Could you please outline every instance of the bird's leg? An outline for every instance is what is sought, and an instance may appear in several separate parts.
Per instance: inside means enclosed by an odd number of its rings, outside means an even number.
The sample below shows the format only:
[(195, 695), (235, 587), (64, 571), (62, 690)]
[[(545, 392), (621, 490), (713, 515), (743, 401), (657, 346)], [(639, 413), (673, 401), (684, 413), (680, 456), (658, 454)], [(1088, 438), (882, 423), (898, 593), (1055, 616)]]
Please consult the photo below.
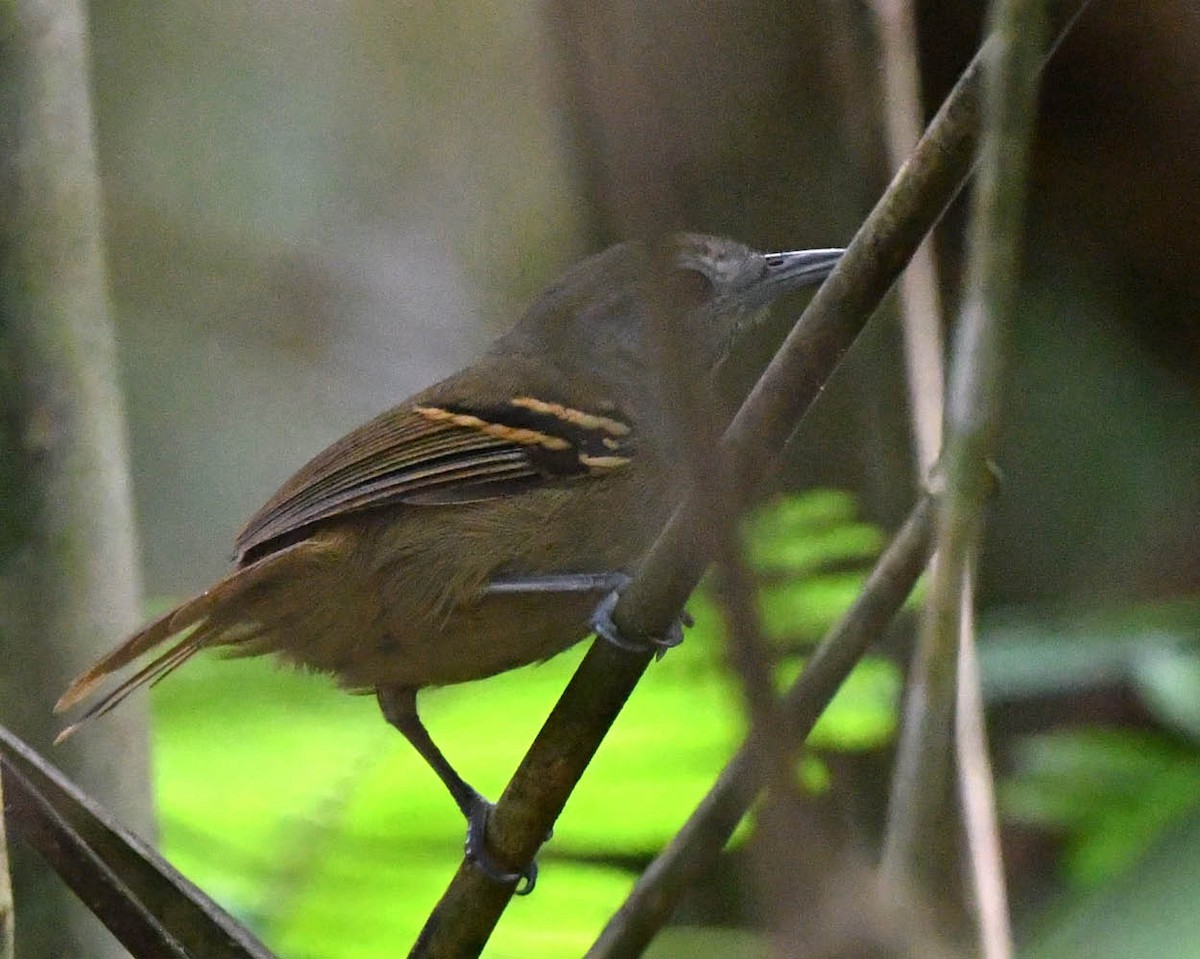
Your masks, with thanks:
[(624, 586), (630, 580), (626, 574), (618, 572), (602, 573), (582, 573), (497, 577), (488, 582), (480, 591), (485, 595), (545, 593), (571, 593), (590, 592), (605, 594)]
[(618, 648), (633, 652), (654, 652), (657, 658), (661, 658), (667, 650), (680, 644), (683, 639), (683, 628), (694, 623), (685, 610), (662, 637), (629, 638), (619, 631), (611, 616), (621, 591), (631, 579), (623, 572), (591, 573), (499, 577), (492, 580), (480, 591), (485, 595), (549, 593), (607, 593), (591, 616), (590, 626), (596, 634)]
[(516, 894), (525, 895), (533, 890), (537, 875), (537, 863), (533, 862), (517, 873), (501, 870), (488, 853), (486, 842), (486, 828), (493, 805), (460, 776), (433, 741), (420, 719), (416, 707), (416, 690), (410, 687), (396, 686), (382, 686), (377, 689), (377, 699), (385, 719), (405, 737), (442, 781), (467, 821), (466, 856), (488, 876), (500, 883), (519, 883)]

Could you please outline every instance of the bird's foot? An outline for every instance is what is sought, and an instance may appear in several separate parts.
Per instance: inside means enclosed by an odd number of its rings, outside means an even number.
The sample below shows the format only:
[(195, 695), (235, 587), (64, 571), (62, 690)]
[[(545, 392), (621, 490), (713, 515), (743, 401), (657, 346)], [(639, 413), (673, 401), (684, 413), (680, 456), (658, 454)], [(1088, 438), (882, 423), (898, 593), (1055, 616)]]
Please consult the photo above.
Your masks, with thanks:
[(465, 857), (490, 878), (501, 884), (516, 884), (515, 895), (525, 896), (532, 892), (536, 884), (538, 869), (536, 861), (532, 861), (520, 871), (508, 871), (500, 868), (488, 851), (486, 839), (487, 825), (494, 805), (480, 796), (472, 805), (466, 817), (468, 825), (465, 847)]
[(607, 595), (596, 608), (591, 617), (590, 625), (595, 634), (619, 649), (637, 653), (653, 652), (656, 659), (661, 659), (669, 649), (681, 644), (683, 640), (683, 628), (694, 625), (694, 619), (684, 609), (662, 636), (649, 636), (629, 637), (622, 633), (612, 618), (612, 613), (620, 597), (622, 589), (629, 583), (629, 577), (625, 576), (622, 582)]

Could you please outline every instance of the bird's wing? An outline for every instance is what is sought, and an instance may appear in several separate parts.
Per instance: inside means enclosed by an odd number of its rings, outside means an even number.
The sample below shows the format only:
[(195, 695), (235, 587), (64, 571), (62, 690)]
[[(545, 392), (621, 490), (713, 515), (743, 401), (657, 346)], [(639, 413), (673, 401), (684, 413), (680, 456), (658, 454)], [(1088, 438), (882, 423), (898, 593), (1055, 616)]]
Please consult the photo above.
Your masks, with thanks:
[(473, 502), (516, 493), (546, 482), (603, 473), (626, 465), (632, 453), (632, 426), (622, 419), (528, 396), (516, 396), (498, 403), (474, 406), (459, 402), (422, 402), (421, 396), (368, 422), (322, 452), (292, 477), (246, 525), (235, 542), (239, 562), (246, 562), (292, 540), (293, 534), (322, 521), (355, 512), (395, 504), (429, 505)]

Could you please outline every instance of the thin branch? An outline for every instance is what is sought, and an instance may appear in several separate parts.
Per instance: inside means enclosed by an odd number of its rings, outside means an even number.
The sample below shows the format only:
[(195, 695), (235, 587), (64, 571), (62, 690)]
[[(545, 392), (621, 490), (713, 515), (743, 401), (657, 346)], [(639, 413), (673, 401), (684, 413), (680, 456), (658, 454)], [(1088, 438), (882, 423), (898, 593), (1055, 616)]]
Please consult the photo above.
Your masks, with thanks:
[[(722, 439), (716, 466), (731, 482), (714, 484), (717, 489), (751, 489), (776, 459), (786, 440), (918, 245), (962, 185), (969, 171), (978, 128), (980, 70), (990, 42), (968, 67), (908, 162), (853, 240), (838, 267), (815, 296)], [(521, 865), (531, 860), (649, 661), (649, 657), (623, 653), (604, 641), (593, 644), (498, 803), (489, 828), (489, 840), (500, 863)], [(649, 553), (613, 614), (625, 635), (661, 635), (669, 627), (703, 573), (711, 553), (711, 503), (693, 496), (678, 510)], [(478, 955), (513, 893), (513, 887), (498, 885), (464, 860), (426, 924), (411, 954), (418, 957)], [(1065, 29), (1083, 0), (1053, 0), (1054, 23)]]
[(788, 739), (780, 735), (778, 698), (773, 677), (773, 655), (763, 635), (756, 599), (756, 583), (743, 555), (734, 529), (726, 529), (723, 534), (717, 560), (716, 595), (724, 619), (728, 662), (740, 682), (749, 728), (763, 730), (768, 740), (767, 747), (759, 758), (767, 763), (763, 773), (781, 772), (777, 764), (787, 762)]
[[(960, 810), (966, 842), (967, 869), (974, 878), (984, 956), (996, 959), (1011, 955), (1011, 941), (990, 765), (986, 751), (986, 725), (971, 615), (972, 603), (966, 602), (959, 652), (955, 747), (961, 805), (949, 804), (947, 813)], [(905, 348), (905, 364), (919, 481), (925, 481), (941, 449), (944, 381), (942, 354), (941, 304), (931, 236), (924, 241), (902, 276), (899, 296)], [(874, 0), (883, 56), (886, 93), (884, 107), (889, 151), (893, 168), (899, 167), (917, 139), (921, 110), (920, 77), (912, 0)]]
[(981, 680), (974, 631), (974, 575), (975, 559), (971, 556), (962, 598), (963, 633), (960, 639), (957, 673), (959, 678), (956, 708), (956, 756), (959, 767), (959, 792), (967, 845), (967, 860), (978, 913), (979, 940), (983, 959), (1012, 959), (1013, 947), (995, 798), (994, 780), (988, 755)]
[[(765, 764), (755, 761), (764, 741), (758, 727), (721, 773), (716, 783), (666, 849), (657, 856), (587, 954), (587, 959), (610, 959), (639, 955), (670, 917), (685, 891), (711, 866), (763, 786)], [(905, 602), (927, 562), (932, 536), (934, 512), (932, 501), (923, 496), (884, 552), (852, 606), (819, 644), (781, 703), (782, 737), (797, 746), (804, 741), (846, 677)]]
[[(749, 729), (755, 730), (757, 747), (751, 753), (749, 779), (769, 786), (760, 822), (769, 821), (782, 828), (794, 812), (795, 786), (792, 740), (788, 734), (774, 680), (774, 658), (764, 636), (757, 601), (756, 581), (745, 558), (733, 516), (721, 531), (716, 560), (716, 595), (725, 625), (725, 656), (740, 684)], [(761, 842), (753, 846), (754, 865), (746, 892), (749, 899), (760, 904), (760, 915), (772, 931), (780, 929), (792, 907), (791, 896), (783, 895), (774, 877), (792, 874), (794, 850), (787, 843)]]
[[(899, 294), (906, 372), (918, 482), (924, 482), (941, 449), (943, 380), (941, 306), (931, 237), (926, 237), (900, 278)], [(885, 91), (883, 109), (889, 158), (892, 170), (898, 169), (916, 145), (921, 130), (922, 100), (913, 7), (911, 0), (875, 0), (873, 6), (878, 25)]]
[(110, 815), (15, 735), (0, 725), (0, 779), (9, 796), (5, 811), (13, 834), (36, 851), (135, 957), (203, 956), (207, 959), (274, 959), (270, 951), (145, 843), (124, 829)]
[(884, 860), (884, 876), (897, 890), (915, 886), (933, 904), (957, 901), (953, 856), (946, 851), (945, 805), (950, 789), (953, 720), (958, 642), (964, 626), (962, 612), (968, 560), (978, 546), (985, 503), (994, 482), (987, 463), (999, 422), (1004, 336), (1015, 299), (1030, 136), (1033, 128), (1040, 63), (1045, 55), (1048, 23), (1042, 0), (996, 0), (986, 62), (985, 131), (980, 148), (980, 176), (974, 199), (967, 288), (956, 336), (947, 412), (947, 443), (942, 462), (945, 490), (939, 513), (937, 553), (919, 639), (896, 766)]

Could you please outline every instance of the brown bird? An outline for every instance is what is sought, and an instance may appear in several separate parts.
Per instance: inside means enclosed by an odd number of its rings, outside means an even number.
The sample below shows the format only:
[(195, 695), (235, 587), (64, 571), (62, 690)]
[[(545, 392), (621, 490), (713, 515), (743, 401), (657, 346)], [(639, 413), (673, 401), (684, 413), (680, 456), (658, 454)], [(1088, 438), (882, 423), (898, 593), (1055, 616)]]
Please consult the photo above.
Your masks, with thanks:
[(292, 664), (332, 674), (347, 690), (375, 692), (386, 720), (402, 732), (443, 781), (469, 823), (468, 854), (499, 878), (515, 882), (516, 874), (500, 874), (487, 860), (483, 839), (490, 805), (454, 770), (417, 717), (417, 690), (477, 679), (553, 656), (589, 634), (591, 613), (652, 542), (682, 494), (687, 463), (649, 358), (653, 353), (652, 315), (679, 325), (670, 331), (681, 348), (671, 370), (707, 394), (714, 369), (725, 358), (737, 334), (783, 293), (818, 283), (831, 271), (842, 251), (832, 249), (763, 254), (724, 238), (679, 234), (652, 255), (643, 244), (623, 243), (584, 260), (541, 294), (512, 331), (498, 339), (478, 361), (356, 429), (311, 460), (270, 499), (236, 537), (237, 570), (145, 627), (74, 680), (55, 708), (66, 711), (96, 691), (104, 679), (171, 639), (173, 643), (97, 701), (58, 738), (119, 705), (134, 689), (158, 681), (204, 648), (220, 647), (236, 657), (272, 653)]

